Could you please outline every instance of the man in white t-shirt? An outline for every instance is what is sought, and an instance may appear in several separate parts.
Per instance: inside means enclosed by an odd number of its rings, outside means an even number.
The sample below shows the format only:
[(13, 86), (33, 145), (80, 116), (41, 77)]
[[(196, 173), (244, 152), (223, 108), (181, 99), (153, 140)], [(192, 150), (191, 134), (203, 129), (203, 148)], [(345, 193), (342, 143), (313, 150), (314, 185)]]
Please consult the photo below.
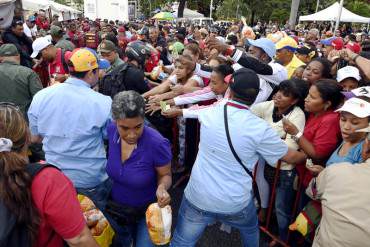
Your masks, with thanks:
[(29, 17), (23, 25), (24, 32), (28, 38), (35, 39), (37, 34), (36, 17), (32, 15), (32, 16)]

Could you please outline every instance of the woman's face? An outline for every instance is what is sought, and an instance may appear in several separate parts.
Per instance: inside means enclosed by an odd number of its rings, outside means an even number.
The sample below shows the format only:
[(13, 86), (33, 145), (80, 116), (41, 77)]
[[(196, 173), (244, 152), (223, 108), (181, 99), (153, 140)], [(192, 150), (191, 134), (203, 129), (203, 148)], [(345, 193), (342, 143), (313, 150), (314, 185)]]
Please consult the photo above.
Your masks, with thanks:
[(322, 78), (323, 65), (321, 63), (317, 61), (312, 61), (314, 62), (310, 62), (305, 69), (302, 76), (302, 79), (308, 82), (309, 82), (310, 85), (314, 84), (316, 81)]
[(226, 91), (228, 87), (228, 84), (224, 82), (224, 80), (223, 76), (215, 72), (213, 72), (211, 73), (210, 84), (211, 90), (217, 95), (223, 95)]
[(367, 133), (361, 132), (356, 132), (356, 130), (365, 128), (369, 126), (369, 118), (360, 118), (348, 112), (341, 112), (340, 117), (340, 125), (342, 137), (345, 142), (356, 143), (360, 142), (362, 139), (366, 137)]
[[(308, 95), (305, 100), (305, 109), (307, 112), (314, 113), (319, 113), (325, 111), (325, 103), (320, 94), (320, 93), (315, 85), (312, 85), (310, 89)], [(329, 105), (330, 106), (329, 104), (327, 107), (327, 109)]]
[(353, 78), (348, 78), (344, 79), (344, 80), (340, 82), (340, 84), (345, 92), (349, 92), (354, 89), (355, 89), (359, 86), (358, 81)]
[(184, 79), (186, 76), (188, 72), (187, 67), (180, 63), (181, 62), (176, 62), (175, 65), (175, 73), (177, 77), (178, 80)]
[(292, 96), (286, 92), (279, 90), (275, 95), (274, 99), (273, 97), (275, 107), (279, 108), (280, 109), (286, 109), (294, 105), (298, 102), (298, 99), (296, 99)]
[(121, 119), (116, 120), (117, 127), (120, 137), (127, 143), (131, 145), (132, 145), (136, 144), (138, 140), (141, 136), (143, 132), (144, 126), (144, 119), (141, 117), (137, 117), (133, 118), (129, 118)]

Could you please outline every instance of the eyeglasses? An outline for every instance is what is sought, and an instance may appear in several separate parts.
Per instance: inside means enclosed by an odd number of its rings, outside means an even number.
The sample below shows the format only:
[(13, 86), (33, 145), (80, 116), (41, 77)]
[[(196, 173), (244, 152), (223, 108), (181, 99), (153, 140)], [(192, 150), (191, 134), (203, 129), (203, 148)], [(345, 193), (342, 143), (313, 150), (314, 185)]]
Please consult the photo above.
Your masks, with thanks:
[(15, 110), (20, 112), (20, 110), (19, 106), (11, 102), (0, 102), (0, 108), (2, 107), (7, 108), (11, 108)]

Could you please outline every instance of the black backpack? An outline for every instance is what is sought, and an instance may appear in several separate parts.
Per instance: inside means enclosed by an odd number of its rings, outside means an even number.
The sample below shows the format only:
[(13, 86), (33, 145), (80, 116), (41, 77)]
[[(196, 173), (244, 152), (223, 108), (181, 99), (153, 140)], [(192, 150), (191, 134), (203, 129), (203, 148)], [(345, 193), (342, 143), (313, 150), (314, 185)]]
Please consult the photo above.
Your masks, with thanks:
[[(28, 230), (22, 225), (16, 223), (16, 218), (8, 208), (0, 201), (0, 247), (31, 247), (32, 245), (28, 238)], [(27, 165), (26, 170), (30, 175), (32, 179), (43, 169), (47, 167), (53, 167), (59, 169), (54, 166), (49, 164), (32, 163)]]
[(126, 90), (125, 81), (127, 71), (131, 65), (130, 65), (126, 63), (120, 65), (115, 68), (109, 73), (104, 76), (98, 83), (99, 88), (99, 92), (103, 94), (112, 98), (118, 93)]

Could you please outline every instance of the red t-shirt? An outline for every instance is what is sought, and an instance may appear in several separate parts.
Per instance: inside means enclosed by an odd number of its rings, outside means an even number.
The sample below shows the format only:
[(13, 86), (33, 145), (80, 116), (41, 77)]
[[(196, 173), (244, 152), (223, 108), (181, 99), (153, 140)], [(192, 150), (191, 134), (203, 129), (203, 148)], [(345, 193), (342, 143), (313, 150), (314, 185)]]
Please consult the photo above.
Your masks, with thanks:
[[(312, 113), (309, 117), (306, 123), (304, 131), (304, 136), (307, 140), (313, 144), (316, 153), (322, 156), (327, 157), (325, 159), (329, 158), (341, 140), (341, 133), (339, 123), (339, 113), (329, 111), (317, 117), (315, 117)], [(296, 168), (301, 179), (303, 179), (303, 186), (307, 187), (313, 176), (311, 174), (306, 168), (305, 164), (296, 166)], [(325, 165), (323, 164), (316, 164), (319, 165)]]
[(81, 44), (81, 41), (84, 40), (84, 36), (82, 35), (80, 34), (82, 33), (69, 31), (68, 30), (67, 34), (70, 39), (70, 41), (74, 44), (76, 48), (79, 48), (83, 46), (83, 44)]
[(31, 190), (34, 202), (40, 213), (41, 221), (37, 240), (34, 246), (41, 247), (63, 247), (63, 239), (69, 239), (78, 236), (82, 231), (86, 224), (78, 201), (76, 192), (70, 180), (60, 171), (54, 168), (44, 168), (33, 180)]
[(49, 29), (49, 23), (47, 19), (44, 19), (44, 21), (42, 21), (38, 18), (36, 18), (36, 24), (39, 29), (43, 29), (45, 30)]
[(51, 63), (49, 63), (49, 75), (58, 74), (63, 75), (68, 73), (65, 69), (63, 65), (62, 55), (65, 55), (63, 54), (62, 53), (62, 49), (60, 48), (58, 48), (57, 51), (56, 59)]

